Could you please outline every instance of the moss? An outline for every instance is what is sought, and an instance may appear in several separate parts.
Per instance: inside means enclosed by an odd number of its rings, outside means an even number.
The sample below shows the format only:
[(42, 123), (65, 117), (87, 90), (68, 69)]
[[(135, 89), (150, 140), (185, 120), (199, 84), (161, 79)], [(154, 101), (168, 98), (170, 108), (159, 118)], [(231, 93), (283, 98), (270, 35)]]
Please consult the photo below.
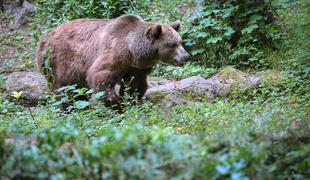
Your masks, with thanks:
[(221, 79), (235, 78), (239, 78), (241, 79), (245, 77), (245, 73), (242, 72), (232, 67), (227, 67), (223, 69), (216, 75)]
[(206, 102), (210, 100), (210, 95), (208, 95), (206, 91), (205, 95), (198, 94), (193, 90), (185, 90), (187, 91), (183, 91), (180, 96), (182, 97), (180, 98), (182, 98), (189, 101), (196, 102)]
[(262, 73), (262, 84), (267, 85), (276, 85), (284, 81), (285, 79), (285, 77), (280, 74), (282, 73), (278, 70), (273, 69), (269, 70), (268, 70)]
[(164, 99), (168, 98), (169, 96), (169, 94), (168, 93), (163, 91), (164, 92), (157, 92), (152, 94), (148, 96), (148, 99), (153, 102), (160, 102)]

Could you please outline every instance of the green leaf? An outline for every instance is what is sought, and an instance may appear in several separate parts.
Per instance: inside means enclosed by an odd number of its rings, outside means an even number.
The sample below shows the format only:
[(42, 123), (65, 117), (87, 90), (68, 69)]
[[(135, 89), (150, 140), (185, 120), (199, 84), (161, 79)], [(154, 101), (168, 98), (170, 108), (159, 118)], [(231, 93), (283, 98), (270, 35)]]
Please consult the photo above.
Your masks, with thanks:
[(197, 49), (192, 51), (191, 50), (191, 54), (194, 56), (198, 54), (200, 54), (204, 52), (206, 50), (204, 49)]
[(16, 99), (20, 99), (22, 97), (23, 93), (22, 91), (16, 92), (18, 91), (13, 91), (12, 93), (12, 97), (14, 97)]
[(233, 28), (229, 27), (228, 26), (226, 33), (225, 31), (224, 36), (231, 36), (235, 31)]
[(100, 97), (104, 96), (104, 92), (99, 92), (95, 94), (94, 97), (95, 99), (99, 99)]
[(254, 24), (259, 20), (263, 19), (264, 18), (260, 15), (255, 14), (250, 17), (250, 21), (249, 21), (248, 25)]
[(208, 39), (207, 42), (207, 44), (213, 44), (217, 43), (217, 42), (222, 40), (223, 38), (220, 36), (216, 36), (218, 37), (213, 37)]
[(243, 34), (247, 33), (251, 33), (254, 29), (258, 28), (258, 25), (256, 24), (252, 24), (247, 27), (241, 30), (242, 35)]
[(74, 106), (80, 109), (83, 109), (90, 105), (91, 104), (87, 101), (76, 101), (75, 103), (74, 101)]
[(205, 32), (199, 32), (196, 37), (201, 38), (199, 37), (204, 38), (210, 35), (209, 33)]
[(57, 101), (56, 102), (51, 105), (53, 106), (58, 106), (65, 102), (68, 102), (68, 98), (67, 97), (63, 97), (61, 100)]
[(303, 69), (303, 72), (307, 74), (309, 74), (310, 72), (310, 67), (307, 67)]
[(217, 22), (213, 19), (204, 19), (201, 21), (201, 25), (202, 24), (204, 28), (209, 27), (211, 27), (215, 25), (216, 23)]
[(189, 47), (195, 44), (195, 42), (193, 40), (189, 39), (185, 39), (184, 42), (185, 45)]
[(84, 93), (86, 94), (91, 94), (95, 91), (93, 89), (89, 89), (89, 90)]
[(64, 92), (70, 92), (74, 90), (75, 90), (77, 85), (70, 85), (69, 87), (68, 85)]

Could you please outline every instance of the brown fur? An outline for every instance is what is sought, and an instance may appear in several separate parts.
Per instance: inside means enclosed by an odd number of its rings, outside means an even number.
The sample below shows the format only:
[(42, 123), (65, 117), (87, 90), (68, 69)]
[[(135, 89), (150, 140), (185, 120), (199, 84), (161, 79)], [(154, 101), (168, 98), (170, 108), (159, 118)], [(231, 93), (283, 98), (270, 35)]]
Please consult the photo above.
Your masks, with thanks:
[[(143, 21), (140, 17), (133, 15), (126, 15), (110, 20), (98, 19), (79, 19), (61, 25), (54, 29), (41, 39), (39, 47), (37, 51), (37, 61), (41, 70), (44, 71), (45, 61), (48, 60), (52, 69), (52, 73), (53, 77), (47, 79), (53, 83), (53, 90), (68, 85), (76, 84), (80, 87), (90, 87), (95, 89), (95, 91), (104, 91), (106, 94), (105, 103), (121, 111), (120, 99), (113, 90), (117, 83), (121, 83), (120, 95), (124, 95), (124, 83), (128, 83), (131, 88), (130, 94), (137, 92), (139, 98), (142, 98), (147, 88), (146, 76), (150, 73), (152, 66), (160, 60), (166, 63), (180, 65), (181, 61), (187, 59), (188, 55), (181, 45), (181, 38), (175, 30), (179, 28), (179, 23), (171, 25), (157, 24)], [(123, 83), (120, 82), (123, 78)]]

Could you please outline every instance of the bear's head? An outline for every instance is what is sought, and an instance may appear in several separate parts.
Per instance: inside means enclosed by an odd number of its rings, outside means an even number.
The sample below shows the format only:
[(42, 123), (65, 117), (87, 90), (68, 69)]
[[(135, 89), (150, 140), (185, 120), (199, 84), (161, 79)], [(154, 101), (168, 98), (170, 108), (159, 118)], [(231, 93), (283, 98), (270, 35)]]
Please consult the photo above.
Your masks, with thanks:
[(147, 36), (152, 42), (153, 48), (154, 46), (157, 50), (159, 60), (167, 64), (178, 66), (183, 66), (184, 62), (188, 60), (190, 56), (185, 50), (182, 45), (182, 39), (178, 33), (177, 31), (180, 29), (180, 23), (181, 22), (177, 21), (170, 25), (156, 24), (152, 25), (148, 30), (147, 32)]

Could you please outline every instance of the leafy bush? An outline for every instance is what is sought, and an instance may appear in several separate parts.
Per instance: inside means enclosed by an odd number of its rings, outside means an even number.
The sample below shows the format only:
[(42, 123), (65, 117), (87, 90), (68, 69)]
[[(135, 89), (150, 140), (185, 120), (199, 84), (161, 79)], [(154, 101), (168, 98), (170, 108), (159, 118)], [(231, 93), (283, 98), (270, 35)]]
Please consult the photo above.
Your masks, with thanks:
[(75, 19), (82, 18), (113, 18), (121, 15), (133, 9), (144, 5), (144, 3), (133, 0), (106, 0), (108, 1), (102, 0), (92, 0), (88, 1), (80, 0), (37, 0), (36, 2), (38, 6), (36, 10), (34, 19), (33, 24), (38, 29), (42, 28), (40, 25), (43, 24), (43, 32), (46, 31), (61, 24), (61, 23)]
[[(151, 0), (145, 0), (143, 6), (142, 4), (142, 8), (138, 8), (132, 9), (131, 13), (138, 14), (143, 17), (144, 20), (150, 21), (166, 23), (171, 23), (172, 21), (179, 20), (183, 21), (186, 17), (187, 19), (190, 14), (190, 12), (194, 5), (194, 1), (192, 0)], [(186, 24), (182, 24), (182, 26), (184, 25)], [(186, 22), (181, 22), (184, 23)]]
[[(37, 138), (37, 144), (33, 146), (26, 146), (14, 149), (9, 148), (4, 150), (4, 154), (7, 155), (9, 149), (13, 150), (13, 154), (8, 157), (11, 159), (4, 158), (1, 162), (2, 166), (1, 171), (2, 177), (15, 178), (78, 178), (113, 179), (125, 179), (129, 178), (142, 179), (150, 179), (154, 177), (167, 179), (169, 176), (169, 167), (174, 167), (176, 171), (172, 171), (181, 174), (185, 169), (190, 168), (191, 164), (198, 155), (198, 148), (194, 146), (193, 141), (187, 135), (175, 135), (168, 129), (149, 130), (141, 127), (121, 128), (107, 128), (101, 131), (101, 137), (89, 140), (79, 131), (72, 126), (68, 126), (63, 128), (54, 128), (41, 133)], [(3, 163), (9, 161), (11, 163)], [(10, 170), (14, 169), (14, 173)]]
[(250, 1), (246, 2), (242, 1), (206, 1), (204, 10), (196, 14), (192, 17), (191, 22), (192, 25), (184, 31), (185, 41), (185, 45), (192, 48), (192, 55), (204, 59), (203, 64), (211, 66), (220, 67), (226, 65), (234, 65), (250, 67), (267, 67), (270, 65), (265, 61), (262, 50), (265, 48), (276, 48), (275, 43), (279, 36), (278, 28), (275, 24), (275, 6), (268, 0), (263, 0), (261, 1)]

